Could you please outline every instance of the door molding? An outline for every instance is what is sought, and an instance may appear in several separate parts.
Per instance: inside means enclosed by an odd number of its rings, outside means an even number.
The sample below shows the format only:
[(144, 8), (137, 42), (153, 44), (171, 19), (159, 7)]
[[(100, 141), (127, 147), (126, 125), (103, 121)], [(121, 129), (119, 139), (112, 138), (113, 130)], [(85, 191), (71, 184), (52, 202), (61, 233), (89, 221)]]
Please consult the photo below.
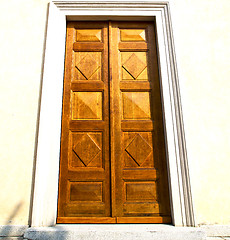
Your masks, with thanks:
[(49, 11), (43, 77), (37, 151), (33, 202), (32, 213), (32, 226), (56, 226), (58, 186), (60, 143), (63, 87), (64, 69), (65, 51), (66, 21), (73, 20), (156, 20), (158, 52), (159, 58), (159, 67), (164, 117), (167, 160), (171, 203), (171, 213), (174, 225), (179, 226), (195, 226), (190, 183), (184, 130), (178, 78), (170, 15), (169, 3), (165, 2), (141, 1), (105, 1), (101, 0), (97, 2), (91, 0), (87, 1), (58, 1), (50, 2)]

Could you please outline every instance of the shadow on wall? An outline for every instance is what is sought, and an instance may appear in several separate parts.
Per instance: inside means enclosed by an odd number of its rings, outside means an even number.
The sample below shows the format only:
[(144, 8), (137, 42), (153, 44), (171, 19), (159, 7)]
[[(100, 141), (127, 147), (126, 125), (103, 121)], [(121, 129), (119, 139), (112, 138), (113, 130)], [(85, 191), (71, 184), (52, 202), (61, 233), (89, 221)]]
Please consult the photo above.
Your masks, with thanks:
[[(17, 228), (15, 228), (15, 225), (8, 225), (17, 215), (23, 204), (23, 202), (21, 202), (17, 204), (14, 209), (9, 216), (5, 224), (5, 225), (0, 226), (0, 238), (5, 237), (20, 237), (23, 236), (24, 231), (26, 230), (26, 226), (17, 226)], [(19, 235), (20, 233), (20, 236)]]
[(32, 223), (32, 218), (33, 202), (34, 190), (35, 180), (36, 166), (37, 154), (38, 138), (39, 130), (40, 114), (41, 106), (42, 90), (43, 80), (44, 66), (45, 54), (46, 46), (47, 30), (48, 26), (49, 8), (50, 4), (48, 2), (46, 12), (46, 17), (44, 29), (43, 51), (41, 62), (41, 69), (40, 82), (39, 91), (38, 104), (37, 113), (36, 130), (35, 134), (34, 153), (33, 160), (32, 179), (31, 187), (30, 204), (29, 219), (28, 223), (30, 227)]
[(47, 240), (62, 240), (71, 239), (68, 237), (73, 237), (72, 233), (66, 231), (65, 227), (61, 226), (60, 226), (53, 228), (31, 228), (31, 229), (26, 225), (9, 225), (16, 216), (24, 204), (23, 202), (19, 202), (14, 208), (13, 210), (6, 221), (5, 220), (5, 225), (0, 225), (0, 239), (12, 239), (16, 238), (15, 239), (40, 240), (40, 239)]

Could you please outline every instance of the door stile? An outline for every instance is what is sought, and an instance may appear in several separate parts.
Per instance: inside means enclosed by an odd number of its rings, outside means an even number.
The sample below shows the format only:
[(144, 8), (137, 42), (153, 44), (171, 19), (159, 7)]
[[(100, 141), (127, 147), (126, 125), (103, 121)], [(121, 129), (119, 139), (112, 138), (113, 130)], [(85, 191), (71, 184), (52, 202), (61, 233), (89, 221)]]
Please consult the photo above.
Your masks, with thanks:
[[(68, 173), (68, 166), (67, 168), (68, 163), (63, 159), (68, 158), (68, 146), (69, 130), (68, 132), (69, 127), (70, 109), (70, 105), (68, 104), (64, 104), (70, 102), (71, 82), (66, 80), (71, 78), (72, 66), (69, 64), (65, 64), (64, 84), (63, 89), (63, 100), (62, 121), (62, 130), (61, 137), (62, 141), (61, 143), (60, 162), (60, 166), (61, 166), (59, 174), (59, 184), (58, 205), (59, 203), (58, 210), (58, 215), (60, 216), (64, 216), (64, 207), (60, 207), (60, 203), (63, 201), (61, 200), (66, 198), (67, 186), (61, 179), (66, 177)], [(66, 48), (66, 52), (65, 63), (70, 62), (72, 62), (72, 52), (71, 48), (74, 36), (74, 32), (72, 27), (68, 26), (67, 27)]]
[(170, 212), (171, 212), (170, 208), (169, 199), (170, 199), (169, 194), (168, 176), (167, 169), (166, 154), (164, 134), (163, 114), (161, 93), (160, 84), (159, 72), (158, 63), (157, 49), (156, 38), (156, 32), (155, 25), (149, 25), (148, 28), (148, 38), (153, 40), (148, 44), (150, 59), (149, 58), (151, 72), (153, 73), (152, 80), (154, 83), (152, 86), (152, 92), (155, 94), (152, 94), (152, 102), (155, 103), (154, 109), (152, 106), (152, 111), (154, 122), (154, 127), (155, 137), (154, 141), (155, 149), (155, 159), (159, 178), (158, 181), (159, 189), (157, 193), (159, 199), (160, 205), (160, 210), (163, 214), (163, 219), (170, 219), (167, 221), (171, 221)]
[(110, 91), (111, 99), (110, 107), (111, 134), (110, 138), (111, 148), (111, 167), (113, 171), (112, 173), (112, 184), (113, 182), (112, 191), (113, 200), (112, 209), (112, 216), (116, 216), (116, 217), (120, 215), (122, 211), (122, 205), (121, 203), (123, 194), (120, 192), (122, 188), (121, 181), (118, 180), (122, 173), (120, 167), (121, 161), (120, 157), (121, 153), (120, 145), (121, 139), (121, 128), (120, 124), (121, 120), (121, 112), (119, 88), (119, 76), (118, 59), (119, 57), (117, 49), (118, 43), (118, 37), (116, 23), (110, 21), (109, 26), (109, 50), (110, 56), (109, 54), (110, 70)]
[(113, 91), (114, 93), (113, 87), (114, 89), (112, 78), (113, 80), (113, 75), (112, 77), (113, 71), (114, 59), (112, 58), (113, 54), (112, 27), (112, 23), (113, 22), (109, 21), (108, 26), (108, 56), (109, 76), (109, 97), (110, 101), (109, 105), (110, 109), (110, 159), (111, 179), (111, 216), (114, 217), (116, 216), (116, 200), (115, 185), (116, 187), (115, 180), (115, 158), (114, 153), (115, 155), (114, 143), (111, 139), (113, 139), (115, 135), (115, 131), (114, 126), (115, 126), (114, 115), (114, 100)]

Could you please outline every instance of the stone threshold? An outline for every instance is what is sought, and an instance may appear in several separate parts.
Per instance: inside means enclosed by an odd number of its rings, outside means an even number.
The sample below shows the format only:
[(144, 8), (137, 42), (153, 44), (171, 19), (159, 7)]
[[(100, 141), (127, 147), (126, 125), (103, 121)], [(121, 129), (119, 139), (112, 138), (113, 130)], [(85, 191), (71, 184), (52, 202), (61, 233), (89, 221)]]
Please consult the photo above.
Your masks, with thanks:
[(206, 236), (205, 232), (201, 228), (187, 227), (176, 227), (171, 225), (163, 224), (73, 224), (69, 225), (63, 224), (59, 224), (53, 227), (34, 227), (28, 228), (24, 235), (24, 238), (30, 240), (205, 240)]
[(0, 240), (23, 240), (23, 236), (26, 231), (27, 230), (29, 226), (27, 225), (0, 225)]

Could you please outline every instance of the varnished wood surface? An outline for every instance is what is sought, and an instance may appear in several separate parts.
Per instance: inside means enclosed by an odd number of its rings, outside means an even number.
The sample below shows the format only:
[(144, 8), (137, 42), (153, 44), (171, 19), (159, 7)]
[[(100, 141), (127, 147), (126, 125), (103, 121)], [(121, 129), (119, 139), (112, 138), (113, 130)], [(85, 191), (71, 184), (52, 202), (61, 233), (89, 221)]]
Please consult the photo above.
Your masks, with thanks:
[(86, 224), (89, 223), (93, 224), (104, 223), (102, 224), (108, 223), (108, 224), (112, 223), (116, 223), (116, 218), (108, 217), (72, 217), (64, 218), (66, 217), (61, 217), (57, 219), (57, 223), (64, 223), (62, 224), (70, 223), (74, 224), (75, 223), (82, 223)]
[(146, 42), (137, 43), (135, 42), (119, 42), (119, 50), (122, 51), (148, 51), (148, 47)]
[(154, 223), (171, 222), (167, 178), (163, 123), (157, 57), (155, 38), (155, 30), (153, 24), (147, 23), (141, 23), (113, 22), (111, 27), (110, 42), (112, 59), (110, 63), (111, 75), (113, 87), (111, 89), (112, 100), (110, 104), (111, 114), (110, 118), (113, 123), (111, 131), (111, 141), (114, 151), (110, 152), (115, 165), (115, 181), (114, 185), (115, 197), (115, 215), (120, 223), (129, 223), (134, 222), (147, 223), (151, 222)]
[(57, 223), (61, 224), (61, 223), (66, 224), (73, 223), (71, 224), (80, 223), (88, 224), (87, 223), (93, 224), (104, 223), (102, 224), (121, 223), (171, 223), (171, 217), (116, 217), (111, 217), (105, 218), (107, 217), (102, 218), (100, 217), (77, 217), (73, 218), (69, 217), (70, 218), (58, 218)]
[(150, 91), (152, 88), (152, 84), (151, 82), (141, 81), (136, 81), (131, 83), (133, 84), (130, 84), (130, 81), (121, 81), (120, 84), (120, 90), (123, 91), (128, 91), (126, 92), (130, 91), (132, 92), (139, 91), (137, 92), (142, 91)]
[(104, 84), (103, 82), (95, 81), (89, 81), (89, 79), (86, 83), (86, 81), (73, 82), (71, 85), (71, 88), (73, 92), (78, 91), (88, 91), (92, 90), (93, 92), (93, 90), (102, 91), (104, 90)]
[(117, 219), (117, 223), (171, 223), (171, 217), (118, 217)]
[(146, 33), (145, 29), (137, 29), (133, 28), (135, 29), (120, 29), (120, 41), (129, 42), (129, 41), (132, 42), (137, 42), (146, 41)]
[(112, 221), (106, 217), (111, 216), (110, 195), (110, 175), (109, 142), (109, 117), (108, 60), (108, 30), (107, 23), (103, 22), (86, 23), (84, 22), (68, 22), (67, 27), (66, 54), (63, 102), (62, 131), (61, 148), (58, 209), (58, 222), (66, 222), (70, 223), (81, 217), (80, 222), (88, 222), (90, 217), (90, 222)]
[(149, 22), (68, 22), (67, 30), (65, 72), (63, 102), (62, 130), (58, 206), (58, 223), (171, 223), (164, 135), (163, 120), (156, 44), (154, 24)]
[(77, 52), (83, 51), (82, 52), (86, 51), (89, 52), (94, 52), (103, 51), (104, 49), (104, 44), (102, 43), (82, 43), (76, 42), (74, 43), (73, 44), (73, 50)]

